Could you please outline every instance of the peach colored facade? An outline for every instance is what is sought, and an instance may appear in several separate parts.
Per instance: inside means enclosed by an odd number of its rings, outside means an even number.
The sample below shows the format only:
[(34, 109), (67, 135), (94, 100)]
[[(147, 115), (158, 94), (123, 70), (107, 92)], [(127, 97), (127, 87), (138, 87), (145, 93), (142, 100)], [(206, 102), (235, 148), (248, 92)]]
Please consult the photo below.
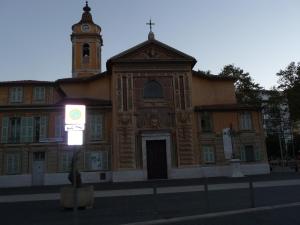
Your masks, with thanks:
[(84, 134), (84, 144), (79, 148), (78, 167), (82, 174), (83, 182), (132, 181), (155, 179), (193, 178), (207, 176), (231, 176), (232, 172), (230, 163), (232, 158), (241, 159), (241, 170), (243, 174), (261, 174), (269, 172), (260, 112), (259, 109), (247, 106), (238, 105), (235, 97), (234, 80), (230, 78), (203, 74), (192, 70), (196, 60), (192, 57), (156, 40), (153, 33), (149, 33), (148, 40), (109, 59), (105, 73), (101, 71), (101, 50), (103, 43), (100, 27), (93, 22), (89, 7), (85, 6), (80, 22), (73, 25), (71, 38), (72, 44), (72, 77), (58, 80), (54, 82), (40, 81), (14, 81), (0, 82), (0, 121), (1, 125), (0, 164), (0, 187), (61, 184), (66, 183), (72, 155), (72, 148), (66, 144), (66, 133), (64, 129), (64, 104), (85, 104), (87, 108), (87, 119)]

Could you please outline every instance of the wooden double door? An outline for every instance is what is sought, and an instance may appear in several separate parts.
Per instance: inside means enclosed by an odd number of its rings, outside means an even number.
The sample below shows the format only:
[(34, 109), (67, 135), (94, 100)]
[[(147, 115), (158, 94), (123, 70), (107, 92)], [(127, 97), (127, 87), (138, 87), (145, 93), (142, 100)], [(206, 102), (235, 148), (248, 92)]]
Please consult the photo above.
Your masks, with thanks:
[(148, 179), (168, 179), (167, 166), (166, 143), (166, 140), (148, 140), (146, 141), (147, 159), (147, 165)]

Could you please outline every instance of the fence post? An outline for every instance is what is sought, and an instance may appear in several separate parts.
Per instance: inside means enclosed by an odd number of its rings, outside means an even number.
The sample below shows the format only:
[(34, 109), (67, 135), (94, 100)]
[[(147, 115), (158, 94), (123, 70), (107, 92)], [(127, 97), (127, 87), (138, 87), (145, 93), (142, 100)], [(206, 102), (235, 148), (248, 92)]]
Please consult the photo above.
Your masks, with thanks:
[(156, 184), (153, 184), (153, 191), (154, 205), (154, 210), (155, 214), (158, 214), (158, 203), (157, 200), (158, 202), (157, 197), (157, 188)]
[(255, 198), (254, 194), (253, 181), (251, 176), (249, 182), (249, 186), (250, 196), (251, 208), (255, 208)]
[(207, 178), (205, 178), (204, 181), (204, 190), (205, 206), (205, 212), (209, 213), (210, 211), (209, 201), (208, 190), (208, 185)]

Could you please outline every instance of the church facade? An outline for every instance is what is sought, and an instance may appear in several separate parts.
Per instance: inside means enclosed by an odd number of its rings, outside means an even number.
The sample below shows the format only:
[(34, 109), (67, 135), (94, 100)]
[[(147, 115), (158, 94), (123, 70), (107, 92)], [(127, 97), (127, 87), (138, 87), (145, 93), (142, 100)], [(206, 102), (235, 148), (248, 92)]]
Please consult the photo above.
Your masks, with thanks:
[(66, 134), (64, 127), (64, 105), (69, 104), (84, 104), (87, 108), (86, 128), (84, 132), (84, 144), (80, 147), (78, 166), (84, 182), (105, 182), (138, 181), (152, 179), (174, 179), (216, 176), (230, 176), (232, 172), (230, 162), (232, 158), (241, 159), (241, 170), (245, 175), (269, 173), (261, 114), (258, 108), (237, 104), (235, 94), (233, 78), (205, 74), (192, 70), (197, 61), (192, 57), (155, 39), (154, 33), (150, 31), (147, 40), (109, 59), (106, 64), (106, 71), (101, 71), (101, 51), (103, 44), (101, 33), (101, 27), (93, 22), (90, 7), (86, 4), (80, 21), (72, 26), (72, 77), (51, 81), (39, 81), (27, 80), (0, 82), (0, 120), (1, 126), (0, 163), (0, 187), (63, 184), (68, 182), (67, 178), (73, 152), (72, 148), (67, 145)]

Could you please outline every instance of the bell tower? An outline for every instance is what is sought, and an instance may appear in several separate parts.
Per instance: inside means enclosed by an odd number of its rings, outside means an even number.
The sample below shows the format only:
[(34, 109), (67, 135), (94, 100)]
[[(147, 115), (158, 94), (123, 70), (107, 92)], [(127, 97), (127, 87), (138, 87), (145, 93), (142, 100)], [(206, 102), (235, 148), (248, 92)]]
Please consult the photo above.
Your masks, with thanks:
[(82, 17), (80, 21), (72, 26), (72, 32), (71, 36), (72, 46), (72, 77), (85, 77), (93, 75), (101, 72), (101, 49), (103, 45), (103, 42), (101, 34), (101, 27), (94, 23), (90, 11), (92, 10), (88, 5), (87, 1), (83, 9)]

